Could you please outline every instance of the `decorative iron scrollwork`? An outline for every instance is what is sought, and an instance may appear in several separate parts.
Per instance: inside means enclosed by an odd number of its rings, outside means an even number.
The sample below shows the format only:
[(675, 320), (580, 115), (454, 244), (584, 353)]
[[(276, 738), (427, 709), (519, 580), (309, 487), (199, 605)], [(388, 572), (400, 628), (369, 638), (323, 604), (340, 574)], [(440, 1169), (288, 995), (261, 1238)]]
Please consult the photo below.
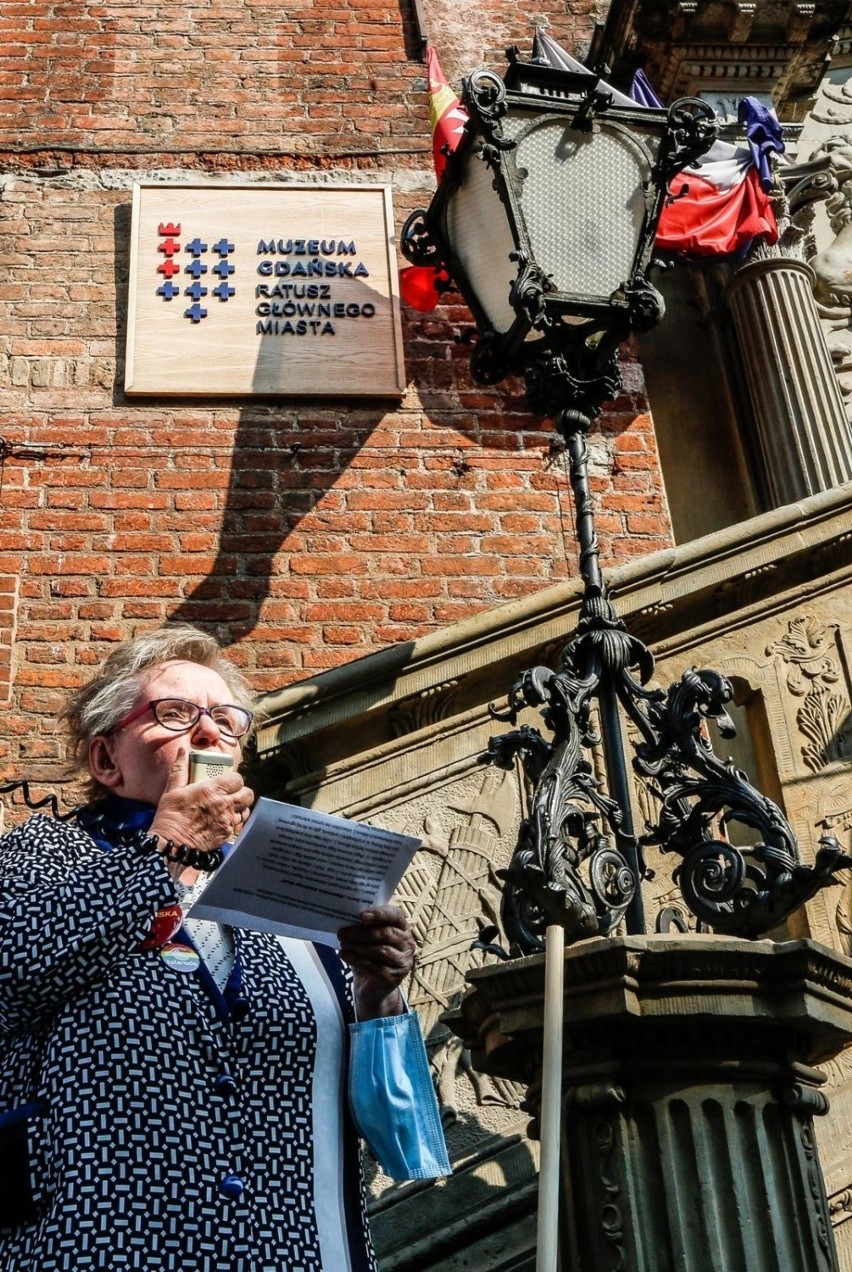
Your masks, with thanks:
[(540, 948), (544, 930), (549, 923), (562, 924), (569, 939), (606, 934), (617, 926), (635, 894), (637, 882), (621, 853), (600, 830), (602, 821), (618, 842), (623, 836), (622, 813), (617, 803), (603, 793), (583, 750), (599, 741), (591, 720), (591, 707), (604, 668), (629, 656), (631, 637), (603, 630), (599, 616), (587, 623), (587, 629), (566, 647), (559, 672), (539, 666), (523, 674), (513, 687), (506, 712), (492, 711), (493, 717), (515, 723), (522, 708), (537, 707), (554, 738), (548, 742), (538, 730), (527, 726), (491, 739), (485, 759), (508, 768), (518, 757), (533, 796), (530, 815), (523, 823), (513, 859), (504, 874), (507, 881), (502, 918), (510, 942), (517, 951), (527, 953)]
[(655, 171), (655, 184), (663, 185), (675, 174), (698, 160), (712, 145), (718, 137), (719, 128), (716, 114), (706, 101), (695, 98), (683, 98), (674, 103), (668, 113), (669, 129), (667, 135), (668, 143), (661, 151)]
[(598, 126), (596, 122), (597, 116), (604, 113), (612, 106), (614, 94), (610, 91), (600, 90), (596, 87), (592, 87), (587, 90), (571, 124), (572, 129), (582, 132), (588, 133), (596, 130)]
[(578, 327), (571, 331), (565, 323), (557, 333), (552, 325), (547, 331), (560, 343), (557, 351), (546, 350), (533, 360), (527, 353), (525, 365), (521, 369), (525, 379), (526, 395), (530, 407), (559, 420), (560, 432), (565, 432), (562, 422), (567, 413), (579, 410), (578, 422), (584, 421), (583, 428), (589, 428), (590, 418), (602, 402), (617, 396), (623, 382), (615, 353), (609, 349), (598, 349), (596, 357), (590, 356), (588, 340), (597, 330), (591, 321), (588, 326)]
[(504, 140), (502, 129), (502, 120), (507, 112), (506, 87), (500, 76), (490, 70), (477, 70), (463, 81), (462, 92), (462, 100), (467, 109), (476, 113), (482, 121), (491, 141), (498, 145), (513, 146), (513, 142)]
[[(609, 602), (602, 597), (595, 606), (586, 601), (577, 636), (567, 646), (559, 672), (539, 666), (523, 674), (511, 691), (507, 712), (491, 714), (515, 723), (522, 707), (536, 707), (553, 736), (550, 741), (530, 725), (492, 739), (485, 759), (507, 768), (518, 756), (531, 792), (531, 807), (508, 870), (502, 920), (514, 952), (528, 953), (541, 948), (543, 932), (549, 923), (561, 923), (569, 940), (612, 932), (625, 913), (639, 884), (620, 850), (626, 839), (620, 806), (603, 792), (583, 751), (598, 741), (592, 726), (592, 706), (604, 683), (613, 686), (623, 709), (643, 734), (633, 765), (660, 802), (660, 816), (638, 841), (681, 856), (674, 876), (688, 910), (706, 927), (727, 935), (755, 938), (775, 927), (852, 862), (833, 838), (823, 838), (813, 866), (802, 864), (794, 833), (779, 807), (755, 788), (736, 766), (715, 756), (706, 721), (714, 719), (723, 737), (735, 732), (725, 707), (734, 694), (729, 680), (713, 670), (690, 670), (666, 692), (643, 687), (654, 665), (651, 653), (612, 616), (605, 617)], [(737, 823), (756, 833), (756, 842), (743, 846), (729, 842), (727, 828)], [(619, 847), (611, 847), (600, 826), (607, 827)], [(641, 683), (630, 672), (638, 667)]]
[(623, 298), (628, 310), (631, 329), (638, 332), (644, 332), (650, 330), (661, 320), (665, 313), (665, 304), (661, 293), (644, 278), (635, 278), (620, 289), (618, 296)]
[(503, 119), (508, 110), (505, 83), (495, 72), (480, 69), (462, 82), (462, 101), (472, 118), (477, 120), (483, 134), (477, 148), (480, 159), (495, 170), (502, 164), (503, 154), (515, 148), (515, 139), (505, 137)]
[(472, 374), (477, 382), (488, 385), (496, 384), (506, 377), (507, 371), (505, 363), (500, 356), (498, 345), (499, 337), (495, 331), (487, 331), (480, 334), (477, 339), (472, 353), (470, 362)]
[(510, 304), (516, 312), (520, 310), (532, 328), (541, 329), (552, 325), (551, 320), (545, 311), (544, 295), (555, 290), (552, 278), (537, 265), (529, 260), (529, 256), (521, 250), (510, 252), (510, 259), (518, 263), (518, 273), (510, 288)]
[[(618, 697), (644, 737), (633, 760), (636, 771), (646, 779), (662, 805), (657, 825), (649, 825), (643, 843), (658, 844), (664, 852), (677, 852), (682, 859), (674, 875), (690, 911), (715, 931), (730, 935), (757, 937), (778, 924), (852, 863), (834, 839), (823, 838), (813, 866), (802, 864), (794, 832), (778, 806), (751, 784), (745, 772), (715, 754), (705, 721), (714, 720), (723, 738), (736, 732), (725, 706), (733, 699), (732, 683), (716, 671), (691, 669), (665, 693), (660, 690), (647, 691), (634, 684), (623, 683)], [(738, 824), (756, 835), (753, 844), (737, 845), (728, 840), (728, 828)]]
[(406, 258), (414, 264), (439, 266), (444, 263), (440, 247), (431, 230), (427, 212), (423, 209), (417, 209), (409, 215), (404, 224), (401, 235), (401, 247)]

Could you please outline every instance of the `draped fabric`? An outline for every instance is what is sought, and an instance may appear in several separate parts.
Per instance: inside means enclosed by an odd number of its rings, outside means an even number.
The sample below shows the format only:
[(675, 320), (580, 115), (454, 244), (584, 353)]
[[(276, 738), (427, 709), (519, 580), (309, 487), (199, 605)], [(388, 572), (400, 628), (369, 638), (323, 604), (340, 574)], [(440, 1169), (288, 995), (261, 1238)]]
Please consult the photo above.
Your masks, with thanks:
[(743, 255), (756, 237), (762, 237), (770, 244), (777, 241), (778, 230), (770, 198), (762, 188), (758, 172), (752, 165), (748, 151), (717, 143), (706, 160), (702, 160), (700, 168), (688, 168), (671, 180), (669, 195), (660, 218), (655, 243), (659, 251), (684, 255), (694, 258)]

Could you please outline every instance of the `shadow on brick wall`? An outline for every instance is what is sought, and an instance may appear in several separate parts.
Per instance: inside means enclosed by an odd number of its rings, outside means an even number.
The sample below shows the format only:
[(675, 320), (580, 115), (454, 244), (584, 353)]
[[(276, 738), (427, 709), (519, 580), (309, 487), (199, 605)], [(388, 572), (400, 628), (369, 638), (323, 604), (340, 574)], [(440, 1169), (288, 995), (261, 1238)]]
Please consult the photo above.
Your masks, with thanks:
[[(168, 618), (203, 625), (228, 644), (252, 635), (253, 644), (269, 643), (277, 681), (309, 675), (384, 646), (400, 642), (518, 594), (492, 588), (500, 553), (477, 538), (488, 520), (476, 503), (483, 493), (495, 497), (499, 512), (490, 514), (494, 528), (503, 512), (521, 511), (526, 494), (553, 513), (552, 494), (534, 488), (545, 484), (549, 427), (523, 411), (523, 388), (516, 383), (485, 389), (473, 383), (468, 365), (470, 314), (452, 293), (434, 315), (402, 314), (407, 392), (402, 402), (386, 398), (125, 398), (123, 391), (127, 313), (118, 312), (115, 406), (140, 418), (165, 466), (149, 476), (150, 489), (168, 497), (163, 516), (175, 547), (155, 558)], [(116, 209), (116, 289), (122, 312), (127, 291), (131, 208), (125, 203)], [(257, 366), (280, 354), (283, 340), (312, 338), (277, 334), (259, 336)], [(553, 581), (544, 568), (523, 583), (528, 592)]]

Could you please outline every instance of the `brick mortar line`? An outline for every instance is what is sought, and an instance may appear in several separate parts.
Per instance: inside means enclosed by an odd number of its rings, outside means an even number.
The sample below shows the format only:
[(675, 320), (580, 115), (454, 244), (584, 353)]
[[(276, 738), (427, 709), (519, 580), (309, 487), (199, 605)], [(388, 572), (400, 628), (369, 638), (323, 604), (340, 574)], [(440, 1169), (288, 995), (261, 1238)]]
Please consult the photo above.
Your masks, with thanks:
[[(369, 455), (391, 454), (406, 458), (417, 457), (457, 457), (459, 450), (465, 450), (467, 456), (475, 461), (478, 450), (490, 455), (527, 456), (546, 450), (546, 446), (534, 446), (527, 449), (507, 452), (499, 448), (451, 446), (445, 448), (423, 447), (382, 446), (369, 446)], [(117, 457), (131, 457), (153, 453), (165, 455), (184, 452), (185, 446), (141, 443), (137, 446), (117, 446), (108, 442), (101, 444), (87, 441), (93, 452), (79, 457), (73, 449), (76, 444), (69, 443), (67, 452), (59, 455), (50, 455), (48, 459), (82, 458), (91, 461), (94, 457), (96, 447), (102, 450), (109, 449), (110, 454)], [(240, 456), (254, 455), (264, 457), (274, 454), (289, 454), (289, 447), (285, 443), (280, 447), (248, 447), (240, 445), (238, 452)], [(233, 452), (233, 443), (219, 446), (208, 444), (197, 446), (197, 454), (219, 455)], [(313, 444), (303, 443), (301, 448), (312, 453), (326, 449), (333, 451), (347, 449), (344, 443)], [(10, 454), (4, 461), (25, 465), (44, 462), (43, 456), (24, 458)], [(37, 449), (50, 444), (31, 440), (12, 444)], [(355, 444), (358, 453), (363, 455), (366, 447)], [(298, 464), (291, 464), (295, 471), (303, 471)]]

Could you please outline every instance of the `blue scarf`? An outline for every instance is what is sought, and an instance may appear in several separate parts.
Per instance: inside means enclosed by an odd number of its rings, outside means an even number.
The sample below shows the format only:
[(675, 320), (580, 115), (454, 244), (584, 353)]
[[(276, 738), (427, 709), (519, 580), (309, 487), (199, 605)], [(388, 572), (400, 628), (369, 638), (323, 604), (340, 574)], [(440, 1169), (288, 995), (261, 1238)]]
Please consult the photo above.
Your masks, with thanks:
[(110, 794), (106, 799), (93, 806), (88, 805), (81, 809), (77, 818), (79, 826), (105, 851), (109, 851), (132, 840), (147, 831), (153, 821), (156, 811), (155, 807), (145, 802)]

